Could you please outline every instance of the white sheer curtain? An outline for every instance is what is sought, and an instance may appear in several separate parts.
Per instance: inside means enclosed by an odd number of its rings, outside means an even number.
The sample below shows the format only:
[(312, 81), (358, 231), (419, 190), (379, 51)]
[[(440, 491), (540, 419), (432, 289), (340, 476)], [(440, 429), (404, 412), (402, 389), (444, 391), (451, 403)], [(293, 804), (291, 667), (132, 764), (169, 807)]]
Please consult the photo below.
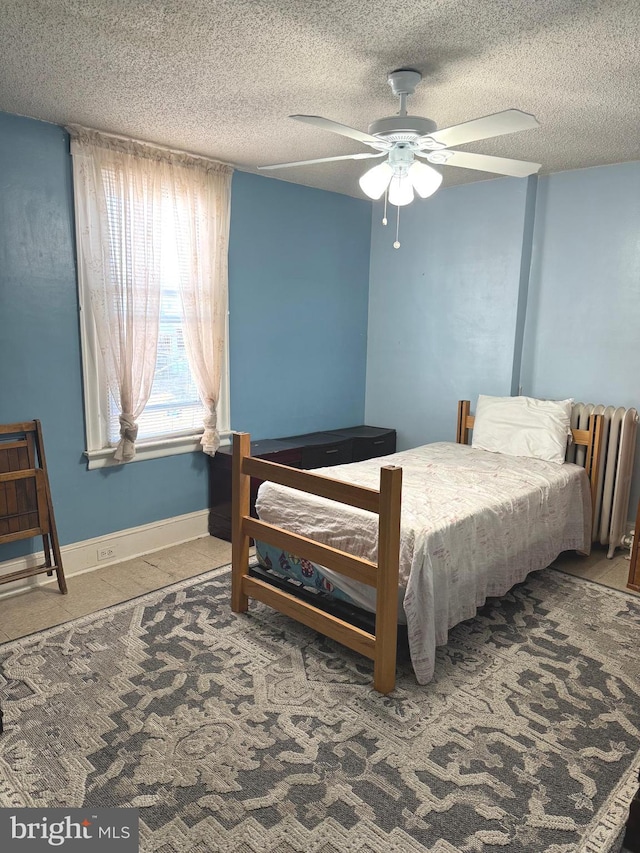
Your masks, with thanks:
[(113, 456), (118, 461), (127, 461), (135, 457), (136, 421), (148, 401), (155, 371), (158, 334), (160, 287), (163, 188), (162, 175), (152, 160), (137, 156), (135, 144), (113, 141), (95, 132), (79, 129), (72, 134), (72, 147), (80, 272), (88, 294), (108, 386), (120, 411), (120, 439)]
[(201, 443), (204, 452), (213, 456), (220, 444), (217, 422), (217, 411), (220, 395), (221, 370), (224, 357), (228, 295), (228, 250), (231, 168), (210, 163), (204, 167), (175, 166), (172, 170), (176, 237), (179, 249), (180, 284), (186, 350), (192, 374), (205, 409), (204, 430)]
[(225, 345), (227, 298), (227, 262), (231, 166), (78, 127), (71, 127), (79, 264), (84, 287), (88, 292), (108, 387), (120, 411), (120, 440), (113, 455), (117, 461), (128, 462), (135, 456), (137, 421), (149, 399), (156, 366), (163, 249), (169, 241), (176, 241), (171, 254), (178, 254), (184, 319), (185, 344), (192, 372), (206, 411), (202, 448), (212, 455), (219, 445), (216, 421), (222, 359)]

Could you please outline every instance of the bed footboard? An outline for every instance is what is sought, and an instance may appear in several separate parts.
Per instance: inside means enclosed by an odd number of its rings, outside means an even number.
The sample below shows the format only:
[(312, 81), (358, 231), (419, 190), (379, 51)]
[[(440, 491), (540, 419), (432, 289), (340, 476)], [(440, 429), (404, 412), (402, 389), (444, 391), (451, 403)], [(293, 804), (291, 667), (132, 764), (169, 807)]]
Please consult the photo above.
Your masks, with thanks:
[[(379, 490), (354, 485), (250, 456), (250, 437), (248, 433), (236, 433), (233, 437), (232, 490), (232, 610), (237, 613), (246, 612), (251, 597), (374, 660), (374, 688), (385, 695), (395, 687), (397, 632), (397, 599), (399, 559), (402, 469), (394, 466), (381, 467)], [(378, 514), (378, 557), (375, 563), (250, 517), (250, 480), (252, 476), (359, 508)], [(249, 544), (252, 537), (282, 548), (376, 588), (376, 611), (375, 634), (363, 630), (249, 574)]]

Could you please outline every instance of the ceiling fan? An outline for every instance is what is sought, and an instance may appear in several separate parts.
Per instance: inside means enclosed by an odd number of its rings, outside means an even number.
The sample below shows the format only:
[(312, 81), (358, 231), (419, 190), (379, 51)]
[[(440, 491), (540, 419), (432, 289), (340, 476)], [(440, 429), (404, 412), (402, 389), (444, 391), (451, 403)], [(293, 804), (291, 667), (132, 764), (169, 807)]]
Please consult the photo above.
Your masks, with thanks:
[(359, 180), (363, 192), (372, 199), (380, 199), (388, 190), (388, 201), (399, 207), (410, 203), (414, 197), (414, 190), (422, 199), (432, 195), (442, 183), (442, 173), (432, 165), (454, 166), (508, 176), (524, 177), (539, 171), (540, 164), (500, 157), (449, 150), (453, 147), (480, 140), (539, 127), (535, 116), (514, 108), (439, 130), (433, 120), (407, 114), (406, 101), (423, 77), (418, 71), (400, 68), (386, 77), (394, 95), (400, 98), (399, 114), (374, 121), (369, 127), (367, 133), (320, 116), (292, 115), (293, 119), (358, 141), (374, 149), (376, 153), (365, 152), (257, 167), (262, 170), (269, 170), (343, 160), (360, 160), (385, 157), (384, 161), (367, 171)]

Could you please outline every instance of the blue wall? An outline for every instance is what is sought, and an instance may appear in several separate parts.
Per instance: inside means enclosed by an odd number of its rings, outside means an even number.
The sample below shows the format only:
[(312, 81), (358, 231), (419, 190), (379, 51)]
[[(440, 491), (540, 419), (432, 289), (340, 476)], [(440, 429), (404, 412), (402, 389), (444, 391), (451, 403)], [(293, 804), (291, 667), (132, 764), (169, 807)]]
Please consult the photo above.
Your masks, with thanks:
[[(206, 508), (208, 500), (206, 458), (198, 452), (91, 471), (86, 468), (75, 260), (71, 163), (67, 133), (56, 126), (0, 112), (0, 423), (38, 418), (42, 420), (54, 503), (61, 543), (68, 543)], [(232, 193), (231, 322), (231, 370), (235, 386), (233, 424), (262, 436), (361, 421), (363, 412), (364, 363), (370, 215), (368, 205), (348, 198), (244, 174), (235, 174)], [(284, 355), (275, 338), (283, 332), (275, 326), (283, 299), (290, 303), (284, 314), (288, 326), (296, 332), (297, 349)], [(303, 392), (303, 412), (291, 412), (284, 404), (295, 381)], [(257, 364), (261, 383), (284, 376), (278, 395), (263, 396), (253, 371)], [(310, 333), (310, 317), (314, 314), (322, 319), (322, 333)], [(319, 224), (318, 208), (327, 220), (319, 235), (310, 230)], [(269, 345), (262, 348), (258, 334), (265, 329), (269, 332)], [(307, 300), (314, 291), (321, 293), (310, 308)], [(0, 560), (12, 556), (5, 545)], [(288, 267), (283, 255), (296, 259)]]
[[(533, 396), (556, 398), (571, 396), (578, 400), (640, 408), (640, 161), (555, 174), (539, 180), (522, 372), (524, 392)], [(640, 441), (639, 437), (630, 511), (633, 516), (640, 494)]]
[(234, 173), (229, 256), (230, 271), (230, 371), (232, 428), (250, 432), (254, 439), (284, 436), (363, 423), (364, 414), (370, 238), (370, 202), (246, 173)]
[(381, 224), (381, 206), (374, 207), (372, 234), (367, 375), (366, 422), (397, 427), (399, 448), (455, 438), (456, 400), (477, 396), (478, 390), (497, 395), (510, 395), (521, 291), (521, 262), (526, 224), (528, 182), (510, 179), (475, 183), (443, 190), (431, 198), (401, 209), (400, 248), (394, 250), (395, 208), (386, 227)]
[[(427, 202), (418, 201), (401, 214), (401, 249), (392, 249), (393, 234), (379, 224), (380, 209), (374, 209), (371, 257), (366, 413), (367, 420), (397, 426), (402, 448), (436, 440), (453, 440), (456, 399), (476, 399), (479, 393), (506, 395), (519, 392), (545, 398), (565, 398), (640, 408), (640, 162), (573, 171), (525, 181), (499, 179), (442, 190)], [(640, 437), (629, 513), (633, 516), (640, 492)]]
[(555, 174), (539, 180), (522, 377), (523, 385), (531, 395), (558, 397), (572, 396), (577, 399), (636, 407), (640, 405), (640, 192), (640, 163), (627, 163)]

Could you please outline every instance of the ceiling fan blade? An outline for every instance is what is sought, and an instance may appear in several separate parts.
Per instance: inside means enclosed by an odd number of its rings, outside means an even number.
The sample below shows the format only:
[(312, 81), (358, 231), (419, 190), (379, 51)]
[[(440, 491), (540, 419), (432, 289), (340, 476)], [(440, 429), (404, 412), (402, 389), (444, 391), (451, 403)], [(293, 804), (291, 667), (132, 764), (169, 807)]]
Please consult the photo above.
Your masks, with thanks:
[(288, 117), (296, 120), (355, 140), (368, 145), (375, 144), (377, 147), (383, 145), (388, 148), (384, 141), (372, 135), (331, 120), (319, 116), (299, 115), (292, 115)]
[(433, 140), (448, 148), (484, 139), (535, 128), (540, 125), (534, 116), (516, 109), (510, 109), (504, 111), (439, 130), (419, 138), (416, 143), (420, 144), (422, 141)]
[(383, 157), (387, 152), (373, 153), (368, 153), (364, 152), (348, 155), (333, 156), (324, 158), (317, 158), (303, 161), (299, 161), (269, 165), (260, 166), (256, 167), (260, 170), (269, 170), (321, 163), (334, 161), (347, 160), (358, 160)]
[(508, 176), (519, 177), (525, 177), (535, 173), (541, 168), (541, 164), (513, 159), (459, 151), (449, 151), (445, 152), (433, 152), (446, 156), (445, 162), (447, 166), (454, 166)]

